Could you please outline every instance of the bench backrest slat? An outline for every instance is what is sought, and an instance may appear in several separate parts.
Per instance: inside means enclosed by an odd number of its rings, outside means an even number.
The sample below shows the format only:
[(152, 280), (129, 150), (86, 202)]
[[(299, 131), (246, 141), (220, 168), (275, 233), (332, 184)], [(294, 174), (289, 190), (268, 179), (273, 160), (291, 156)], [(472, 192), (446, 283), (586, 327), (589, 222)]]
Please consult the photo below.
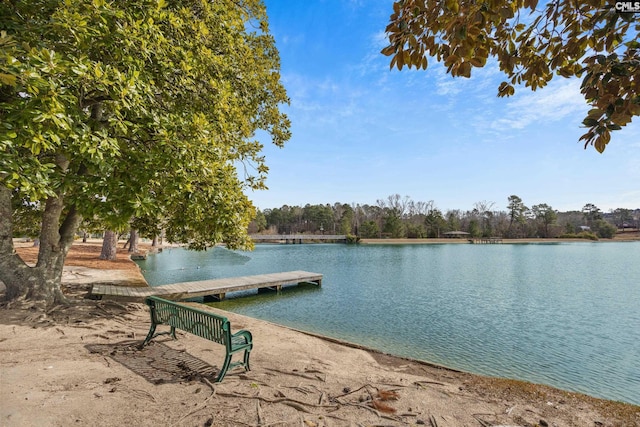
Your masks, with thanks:
[(230, 331), (229, 322), (227, 318), (213, 313), (200, 310), (156, 297), (149, 297), (148, 299), (154, 318), (154, 323), (161, 324), (165, 324), (226, 346), (230, 344)]

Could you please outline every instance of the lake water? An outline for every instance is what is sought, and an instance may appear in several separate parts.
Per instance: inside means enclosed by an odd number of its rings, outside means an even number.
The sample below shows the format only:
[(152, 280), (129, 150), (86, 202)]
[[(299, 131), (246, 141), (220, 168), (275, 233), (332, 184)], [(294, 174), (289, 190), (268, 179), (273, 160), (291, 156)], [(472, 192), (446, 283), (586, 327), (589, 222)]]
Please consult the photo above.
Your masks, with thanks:
[(640, 404), (640, 242), (586, 242), (582, 243), (474, 245), (468, 244), (400, 245), (347, 245), (337, 244), (257, 245), (254, 252), (234, 252), (220, 247), (203, 253), (170, 248), (139, 263), (147, 280), (152, 286), (169, 283), (297, 270), (321, 273), (325, 276), (321, 289), (311, 285), (287, 288), (279, 294), (242, 293), (214, 305), (223, 309), (369, 346), (389, 353), (433, 362), (458, 369), (487, 375), (520, 379), (605, 398)]

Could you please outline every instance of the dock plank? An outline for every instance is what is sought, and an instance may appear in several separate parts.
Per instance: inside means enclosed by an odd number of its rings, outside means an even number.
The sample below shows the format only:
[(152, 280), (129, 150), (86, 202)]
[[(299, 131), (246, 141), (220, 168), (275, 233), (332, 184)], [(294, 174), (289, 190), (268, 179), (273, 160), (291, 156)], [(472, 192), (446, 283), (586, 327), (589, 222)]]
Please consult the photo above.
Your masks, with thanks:
[(94, 285), (90, 294), (99, 297), (122, 297), (142, 300), (146, 297), (152, 295), (181, 299), (210, 296), (224, 297), (227, 293), (254, 289), (273, 288), (278, 288), (285, 285), (304, 283), (314, 283), (320, 286), (323, 278), (322, 274), (298, 270), (294, 271), (217, 279), (212, 279), (200, 281), (182, 282), (154, 287), (128, 287), (108, 285)]

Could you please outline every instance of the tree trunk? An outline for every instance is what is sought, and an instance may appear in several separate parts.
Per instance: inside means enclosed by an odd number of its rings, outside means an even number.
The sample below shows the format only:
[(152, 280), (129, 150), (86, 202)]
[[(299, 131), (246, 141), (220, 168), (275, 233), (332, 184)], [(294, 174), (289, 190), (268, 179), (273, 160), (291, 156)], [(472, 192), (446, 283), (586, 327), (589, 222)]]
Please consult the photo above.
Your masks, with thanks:
[(117, 233), (110, 230), (106, 230), (104, 234), (102, 249), (99, 259), (104, 260), (116, 260), (117, 248)]
[(157, 247), (158, 245), (158, 237), (156, 234), (153, 238), (151, 246), (153, 247)]
[(138, 251), (138, 231), (132, 228), (130, 231), (130, 241), (128, 253), (137, 253)]
[(11, 205), (12, 193), (8, 188), (0, 185), (0, 278), (6, 286), (6, 300), (26, 299), (45, 303), (45, 307), (58, 303), (67, 301), (60, 288), (64, 261), (73, 241), (73, 237), (82, 220), (74, 206), (70, 206), (61, 226), (60, 222), (64, 206), (62, 195), (53, 196), (46, 200), (42, 220), (38, 258), (36, 265), (32, 267), (26, 264), (16, 253), (13, 244), (13, 232), (12, 209)]

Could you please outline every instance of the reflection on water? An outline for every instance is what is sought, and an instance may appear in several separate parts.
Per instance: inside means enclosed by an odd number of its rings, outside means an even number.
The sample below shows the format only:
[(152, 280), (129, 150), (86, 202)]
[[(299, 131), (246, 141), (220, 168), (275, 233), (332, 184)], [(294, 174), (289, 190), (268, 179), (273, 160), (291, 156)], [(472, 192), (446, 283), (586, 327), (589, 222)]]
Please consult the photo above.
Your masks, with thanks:
[(295, 304), (302, 296), (310, 296), (314, 293), (320, 292), (321, 288), (315, 284), (307, 283), (302, 283), (297, 285), (283, 286), (281, 291), (277, 292), (272, 290), (262, 290), (259, 292), (256, 290), (242, 291), (227, 293), (224, 301), (209, 302), (208, 304), (221, 309), (231, 311), (240, 312), (241, 309), (249, 307), (260, 309), (260, 307), (266, 307), (277, 299), (279, 303)]
[(181, 248), (166, 248), (159, 254), (148, 256), (147, 260), (138, 262), (140, 267), (147, 282), (155, 286), (174, 283), (185, 282), (230, 276), (223, 273), (232, 267), (246, 264), (251, 258), (244, 253), (232, 251), (220, 247), (216, 247), (208, 250), (199, 252), (193, 251), (186, 251)]
[(154, 285), (178, 282), (296, 270), (317, 272), (324, 274), (323, 287), (236, 298), (215, 305), (227, 310), (355, 342), (389, 352), (483, 374), (522, 379), (640, 405), (640, 242), (622, 243), (585, 243), (545, 245), (418, 245), (352, 246), (335, 244), (301, 245), (259, 245), (252, 253), (234, 252), (220, 247), (202, 254), (176, 249), (152, 256), (140, 264), (148, 281)]

